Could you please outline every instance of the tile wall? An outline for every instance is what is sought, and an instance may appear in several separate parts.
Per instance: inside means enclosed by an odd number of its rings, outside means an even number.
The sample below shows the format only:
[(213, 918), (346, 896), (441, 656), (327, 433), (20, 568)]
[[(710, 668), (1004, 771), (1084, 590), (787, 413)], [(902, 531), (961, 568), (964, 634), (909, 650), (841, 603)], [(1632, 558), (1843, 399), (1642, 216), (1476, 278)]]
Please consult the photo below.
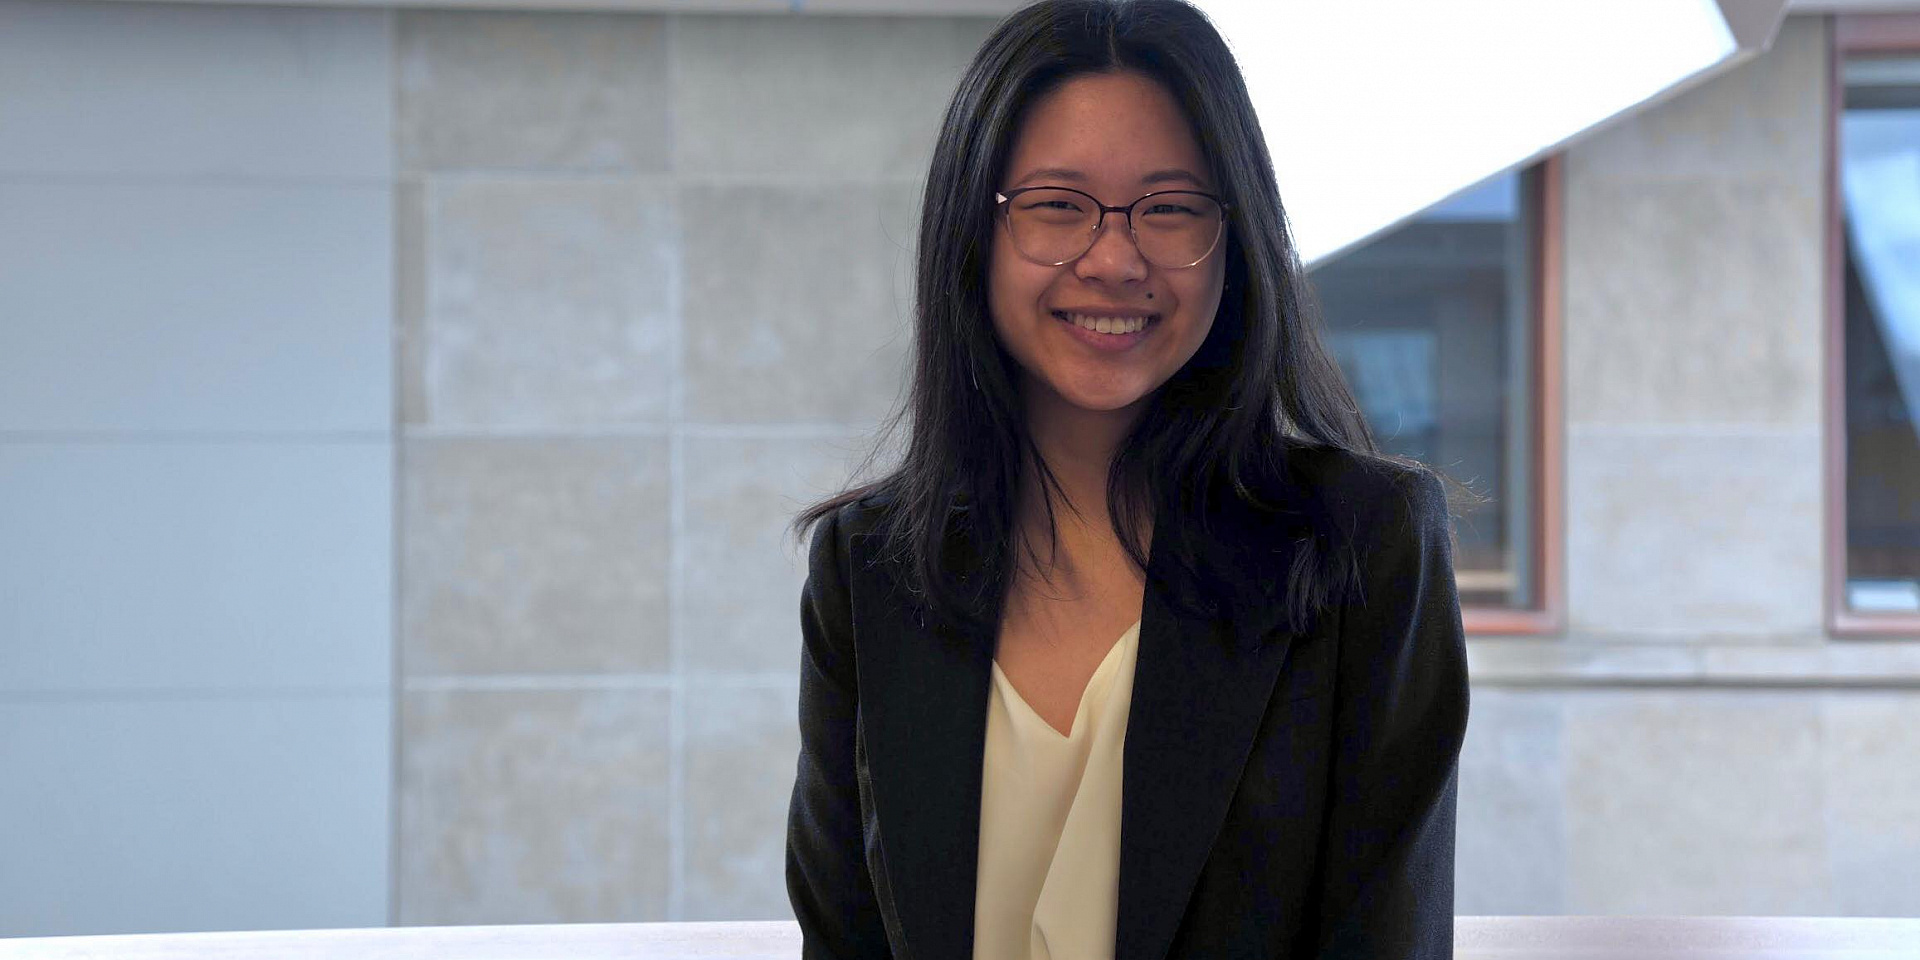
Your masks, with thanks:
[(790, 917), (783, 882), (784, 817), (797, 754), (798, 599), (804, 563), (782, 528), (802, 503), (838, 489), (898, 392), (905, 366), (915, 210), (936, 119), (989, 19), (400, 12), (396, 21), (402, 365), (400, 919), (407, 924)]

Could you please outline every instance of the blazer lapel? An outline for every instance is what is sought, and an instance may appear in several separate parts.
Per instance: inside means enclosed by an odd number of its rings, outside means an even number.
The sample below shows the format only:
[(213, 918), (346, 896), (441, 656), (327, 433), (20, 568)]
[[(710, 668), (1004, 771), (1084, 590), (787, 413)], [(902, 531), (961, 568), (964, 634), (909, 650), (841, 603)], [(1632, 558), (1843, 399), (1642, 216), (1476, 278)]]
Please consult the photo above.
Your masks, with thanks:
[(860, 701), (887, 884), (912, 960), (966, 960), (971, 957), (983, 754), (994, 638), (944, 622), (916, 622), (910, 597), (883, 563), (873, 564), (875, 538), (855, 537), (851, 551)]
[(1158, 960), (1165, 957), (1226, 814), (1292, 642), (1294, 634), (1276, 629), (1284, 615), (1276, 572), (1289, 569), (1294, 539), (1265, 524), (1239, 516), (1202, 549), (1217, 569), (1262, 572), (1249, 596), (1262, 597), (1222, 620), (1185, 613), (1172, 600), (1178, 590), (1158, 535), (1151, 553), (1124, 757), (1116, 960)]

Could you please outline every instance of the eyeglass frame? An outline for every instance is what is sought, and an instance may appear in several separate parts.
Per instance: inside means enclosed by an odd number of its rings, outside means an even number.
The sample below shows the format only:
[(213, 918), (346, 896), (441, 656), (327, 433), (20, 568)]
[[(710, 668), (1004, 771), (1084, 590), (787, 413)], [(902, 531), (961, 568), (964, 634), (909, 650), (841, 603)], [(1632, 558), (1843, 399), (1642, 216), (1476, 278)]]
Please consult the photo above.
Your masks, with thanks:
[[(1051, 190), (1071, 192), (1086, 197), (1098, 210), (1096, 228), (1090, 233), (1087, 247), (1074, 256), (1058, 262), (1035, 260), (1020, 249), (1016, 240), (1015, 247), (1022, 257), (1034, 263), (1049, 266), (1058, 266), (1070, 263), (1086, 255), (1098, 241), (1104, 230), (1107, 214), (1120, 211), (1125, 215), (1129, 237), (1139, 251), (1138, 233), (1132, 218), (1132, 211), (1139, 203), (1152, 197), (1173, 194), (1191, 194), (1205, 197), (1220, 206), (1220, 221), (1222, 225), (1208, 249), (1192, 262), (1177, 266), (1154, 265), (1166, 269), (1187, 269), (1205, 260), (1218, 246), (1231, 205), (1224, 198), (1206, 191), (1192, 190), (1166, 190), (1147, 193), (1126, 205), (1119, 206), (1105, 205), (1096, 197), (1084, 191), (1073, 188), (1041, 184), (995, 192), (995, 208), (1003, 219), (1008, 218), (1007, 204), (1014, 198), (1024, 193), (1040, 190)], [(1008, 221), (1009, 237), (1013, 236), (1011, 225)]]

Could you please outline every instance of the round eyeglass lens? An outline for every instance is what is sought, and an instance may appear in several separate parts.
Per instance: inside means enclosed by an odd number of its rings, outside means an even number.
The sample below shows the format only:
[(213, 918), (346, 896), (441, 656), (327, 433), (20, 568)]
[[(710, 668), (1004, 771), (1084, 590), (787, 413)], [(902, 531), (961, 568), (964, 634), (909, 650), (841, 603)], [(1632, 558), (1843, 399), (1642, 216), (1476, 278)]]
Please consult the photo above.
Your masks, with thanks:
[(1205, 257), (1212, 249), (1219, 235), (1223, 222), (1221, 206), (1209, 197), (1198, 193), (1170, 192), (1151, 196), (1133, 210), (1132, 219), (1137, 241), (1147, 259), (1161, 266), (1189, 266)]
[[(1070, 190), (1043, 188), (1022, 192), (1006, 201), (1009, 228), (1015, 244), (1022, 254), (1041, 263), (1056, 264), (1076, 259), (1091, 248), (1098, 228), (1099, 208), (1090, 197)], [(1223, 223), (1221, 205), (1203, 194), (1170, 190), (1145, 197), (1132, 209), (1132, 230), (1143, 258), (1162, 267), (1187, 267), (1205, 257), (1216, 243)]]

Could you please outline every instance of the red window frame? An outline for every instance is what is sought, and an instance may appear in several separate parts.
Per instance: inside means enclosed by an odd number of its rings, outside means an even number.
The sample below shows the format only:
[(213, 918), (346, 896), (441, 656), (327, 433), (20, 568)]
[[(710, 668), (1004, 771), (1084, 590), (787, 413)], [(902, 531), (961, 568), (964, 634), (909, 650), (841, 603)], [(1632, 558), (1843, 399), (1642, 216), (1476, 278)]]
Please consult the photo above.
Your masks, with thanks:
[(1843, 61), (1851, 54), (1920, 54), (1920, 13), (1834, 15), (1831, 23), (1828, 70), (1829, 106), (1825, 148), (1826, 264), (1825, 289), (1825, 500), (1824, 600), (1827, 630), (1836, 637), (1885, 638), (1896, 635), (1920, 636), (1920, 614), (1859, 614), (1848, 610), (1844, 601), (1847, 565), (1846, 456), (1844, 316), (1841, 205), (1838, 183), (1839, 126), (1844, 110)]
[(1535, 494), (1529, 508), (1533, 530), (1531, 559), (1533, 608), (1517, 608), (1481, 605), (1462, 605), (1463, 628), (1469, 636), (1542, 636), (1562, 633), (1565, 625), (1564, 516), (1563, 293), (1564, 154), (1557, 151), (1538, 161), (1536, 208), (1538, 212), (1533, 313), (1534, 323), (1532, 382), (1524, 385), (1532, 394), (1536, 414), (1531, 425), (1531, 465)]

